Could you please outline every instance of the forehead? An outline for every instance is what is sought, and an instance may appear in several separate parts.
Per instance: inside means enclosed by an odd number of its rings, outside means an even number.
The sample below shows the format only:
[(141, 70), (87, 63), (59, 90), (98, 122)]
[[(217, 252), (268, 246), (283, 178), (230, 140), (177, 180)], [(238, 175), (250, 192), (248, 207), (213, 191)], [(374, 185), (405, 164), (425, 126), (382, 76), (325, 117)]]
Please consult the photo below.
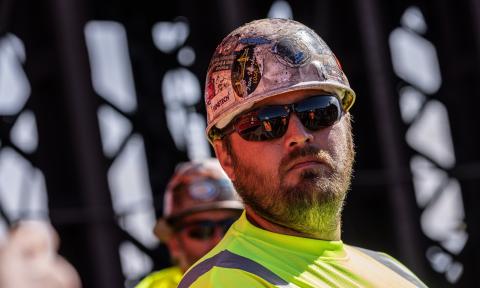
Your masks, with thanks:
[(258, 102), (252, 107), (254, 108), (261, 107), (269, 105), (278, 105), (294, 103), (315, 95), (331, 95), (332, 93), (327, 91), (315, 90), (302, 90), (300, 91), (293, 91), (278, 95), (270, 97), (264, 100)]

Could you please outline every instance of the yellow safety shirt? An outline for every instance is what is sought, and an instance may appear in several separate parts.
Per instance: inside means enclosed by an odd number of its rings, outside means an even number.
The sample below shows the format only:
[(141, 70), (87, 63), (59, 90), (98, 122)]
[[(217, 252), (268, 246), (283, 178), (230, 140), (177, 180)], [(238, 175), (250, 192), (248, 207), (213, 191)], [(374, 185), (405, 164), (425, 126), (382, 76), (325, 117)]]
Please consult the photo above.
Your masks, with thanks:
[(168, 267), (170, 268), (163, 269), (159, 271), (152, 273), (143, 279), (135, 288), (176, 288), (181, 280), (183, 272), (178, 267)]
[(178, 288), (189, 287), (201, 288), (216, 287), (318, 287), (387, 287), (391, 288), (402, 287), (426, 287), (412, 272), (393, 258), (386, 254), (347, 245), (340, 241), (328, 241), (292, 236), (270, 232), (254, 226), (248, 221), (244, 212), (238, 221), (234, 223), (221, 242), (186, 272)]

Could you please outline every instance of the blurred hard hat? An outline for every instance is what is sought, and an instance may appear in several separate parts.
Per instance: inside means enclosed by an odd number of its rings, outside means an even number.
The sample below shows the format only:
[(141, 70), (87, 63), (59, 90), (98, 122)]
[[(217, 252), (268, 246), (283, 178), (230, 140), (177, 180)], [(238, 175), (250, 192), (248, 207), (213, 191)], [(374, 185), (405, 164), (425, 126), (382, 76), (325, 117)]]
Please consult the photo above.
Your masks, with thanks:
[(339, 98), (345, 111), (349, 110), (355, 99), (355, 95), (336, 57), (327, 45), (313, 30), (298, 22), (286, 19), (261, 19), (246, 24), (238, 28), (225, 37), (215, 51), (208, 68), (205, 89), (205, 100), (207, 111), (207, 124), (206, 133), (211, 142), (218, 137), (218, 129), (222, 129), (237, 115), (250, 108), (257, 102), (273, 96), (299, 90), (317, 90), (335, 93)]
[(164, 241), (168, 238), (171, 232), (173, 224), (184, 216), (194, 213), (205, 211), (229, 209), (241, 211), (243, 206), (231, 182), (223, 170), (217, 159), (211, 159), (180, 163), (177, 167), (167, 187), (164, 197), (163, 217), (158, 220), (154, 230), (155, 235), (161, 240)]

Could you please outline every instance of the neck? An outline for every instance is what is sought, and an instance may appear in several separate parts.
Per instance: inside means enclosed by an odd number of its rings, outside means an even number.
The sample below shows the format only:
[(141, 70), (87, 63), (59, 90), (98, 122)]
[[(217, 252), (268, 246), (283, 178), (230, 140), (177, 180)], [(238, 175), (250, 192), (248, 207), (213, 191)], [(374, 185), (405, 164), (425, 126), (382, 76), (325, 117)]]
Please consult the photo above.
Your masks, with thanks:
[(271, 232), (293, 236), (300, 237), (317, 239), (331, 241), (336, 241), (340, 240), (341, 230), (340, 225), (336, 225), (336, 229), (332, 231), (313, 231), (309, 233), (302, 232), (294, 229), (271, 221), (261, 216), (248, 206), (245, 207), (246, 212), (246, 216), (250, 223), (260, 228)]

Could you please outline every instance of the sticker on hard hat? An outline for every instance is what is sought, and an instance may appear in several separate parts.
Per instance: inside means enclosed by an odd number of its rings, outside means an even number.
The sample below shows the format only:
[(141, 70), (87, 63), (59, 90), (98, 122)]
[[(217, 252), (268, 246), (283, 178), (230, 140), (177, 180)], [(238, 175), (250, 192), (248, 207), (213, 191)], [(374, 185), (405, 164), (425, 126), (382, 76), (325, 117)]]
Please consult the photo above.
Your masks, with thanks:
[(331, 50), (330, 49), (326, 43), (312, 31), (310, 30), (301, 29), (295, 33), (295, 37), (297, 37), (302, 40), (299, 40), (309, 46), (311, 50), (314, 54), (324, 55), (328, 55), (332, 54)]
[(231, 84), (230, 75), (230, 71), (224, 70), (220, 70), (222, 71), (212, 72), (209, 76), (207, 84), (206, 103), (208, 109), (215, 113), (222, 110), (223, 107), (234, 101), (234, 96), (229, 93)]
[(249, 38), (244, 38), (239, 40), (240, 43), (248, 45), (260, 45), (272, 43), (270, 42), (272, 41), (263, 37), (247, 37)]
[(216, 56), (212, 58), (211, 63), (211, 71), (215, 72), (225, 70), (230, 70), (235, 59), (235, 55), (231, 54), (233, 55), (224, 55), (226, 56), (220, 55)]
[(233, 64), (231, 72), (231, 77), (232, 85), (236, 93), (240, 97), (246, 97), (254, 91), (258, 85), (262, 76), (260, 71), (260, 67), (256, 59), (254, 51), (255, 47), (253, 46), (247, 46), (235, 54), (237, 55)]
[(219, 195), (219, 193), (218, 189), (216, 189), (215, 185), (209, 182), (205, 181), (200, 181), (202, 182), (195, 182), (191, 184), (190, 183), (189, 192), (190, 195), (193, 199), (205, 201), (211, 200), (215, 198)]
[(228, 55), (232, 54), (238, 43), (238, 35), (233, 35), (225, 38), (222, 42), (217, 48), (216, 55), (214, 55), (214, 57), (220, 55)]
[(285, 64), (293, 67), (300, 66), (306, 62), (310, 58), (310, 54), (306, 46), (296, 39), (292, 38), (283, 38), (277, 43), (272, 47), (272, 52), (276, 55), (278, 60)]
[(347, 81), (345, 75), (339, 66), (335, 56), (331, 55), (323, 55), (322, 61), (323, 63), (321, 71), (324, 77), (328, 80), (330, 80), (338, 82), (343, 84), (347, 84)]

